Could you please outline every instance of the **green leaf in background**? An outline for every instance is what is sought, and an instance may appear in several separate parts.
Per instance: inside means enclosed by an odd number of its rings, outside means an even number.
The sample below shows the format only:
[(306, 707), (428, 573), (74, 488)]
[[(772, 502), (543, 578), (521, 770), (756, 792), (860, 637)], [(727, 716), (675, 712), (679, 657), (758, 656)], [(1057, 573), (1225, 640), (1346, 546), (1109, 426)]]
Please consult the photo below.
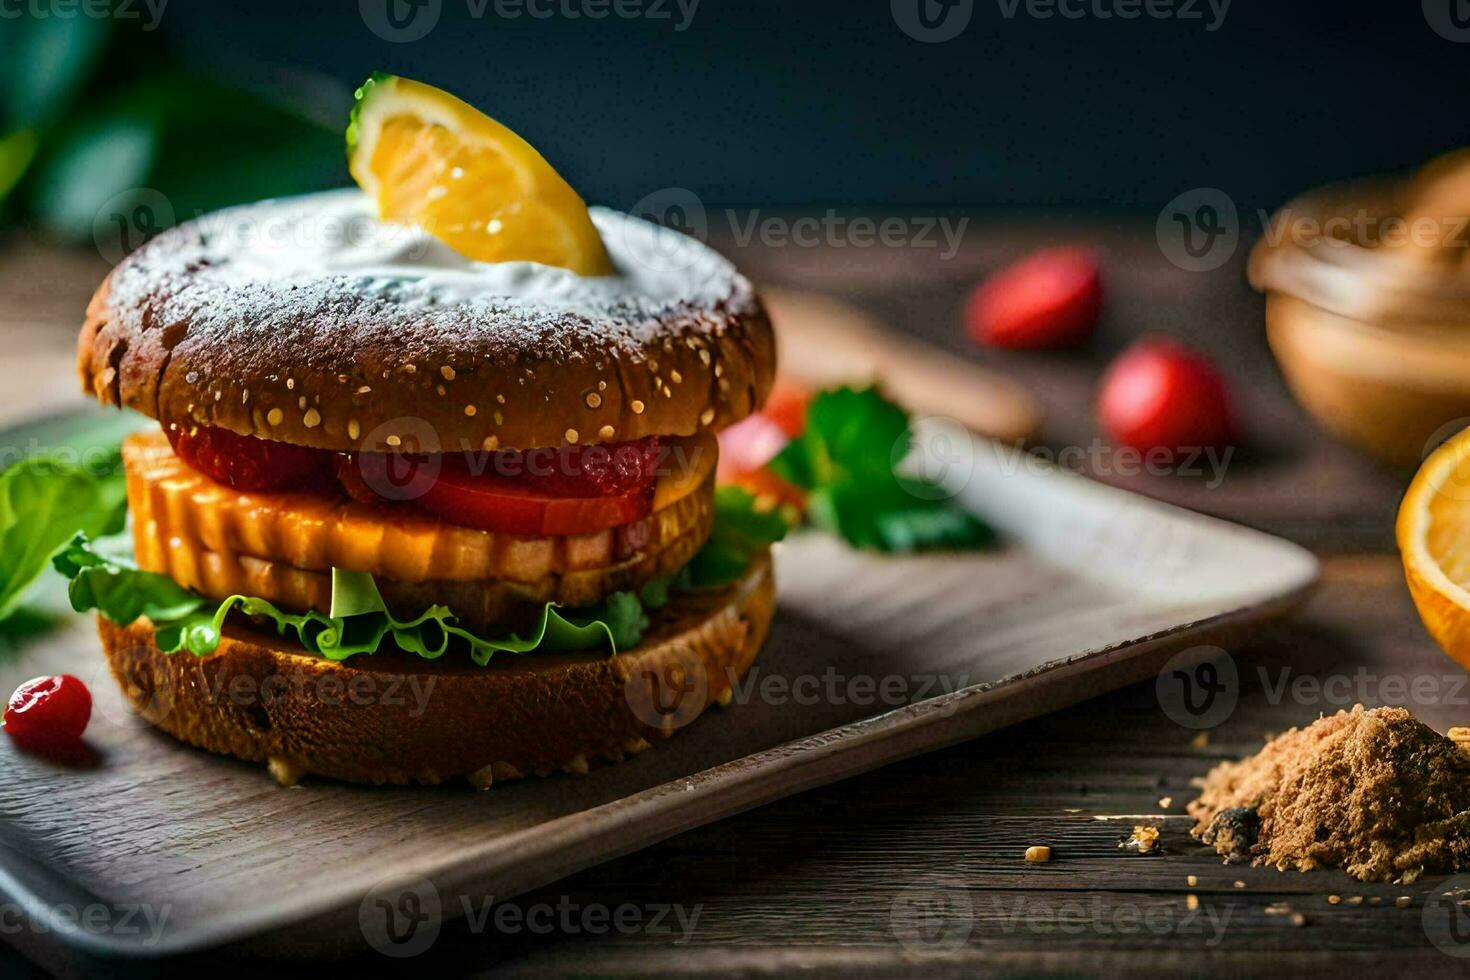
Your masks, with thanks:
[(893, 468), (907, 453), (909, 436), (906, 412), (882, 396), (876, 388), (858, 389), (843, 387), (818, 393), (807, 407), (805, 430), (774, 458), (768, 466), (777, 475), (807, 492), (807, 519), (815, 526), (839, 535), (856, 547), (891, 552), (984, 547), (994, 540), (994, 532), (972, 514), (948, 500), (930, 484), (900, 476)]
[(40, 457), (20, 461), (0, 474), (0, 623), (14, 611), (25, 592), (45, 568), (49, 559), (79, 531), (91, 535), (114, 533), (122, 528), (125, 517), (125, 490), (117, 461), (98, 468), (98, 472), (52, 458)]
[(788, 529), (784, 516), (777, 509), (763, 510), (757, 507), (755, 496), (741, 487), (725, 485), (716, 488), (715, 518), (710, 536), (700, 550), (678, 575), (677, 584), (689, 588), (711, 588), (728, 584), (741, 576), (756, 555), (784, 537)]
[(50, 122), (75, 99), (101, 59), (112, 32), (113, 17), (84, 16), (79, 12), (67, 18), (54, 11), (50, 16), (8, 16), (0, 19), (0, 63), (5, 66), (4, 84), (0, 86), (0, 113), (7, 128), (36, 128)]
[(129, 248), (165, 226), (233, 204), (342, 185), (345, 176), (339, 140), (331, 131), (303, 115), (255, 96), (175, 71), (157, 70), (111, 92), (57, 129), (32, 169), (28, 206), (49, 233), (75, 242), (92, 240), (96, 226), (120, 214), (131, 220), (129, 193), (148, 198), (148, 226), (120, 229)]
[(66, 129), (37, 172), (30, 203), (50, 232), (76, 241), (92, 238), (101, 211), (111, 201), (119, 214), (127, 214), (127, 204), (114, 199), (145, 184), (153, 167), (159, 143), (158, 122), (146, 112), (88, 114)]
[(4, 202), (26, 172), (34, 158), (39, 144), (35, 130), (21, 129), (0, 138), (0, 205)]
[(155, 641), (167, 653), (185, 650), (203, 657), (217, 648), (226, 617), (233, 609), (271, 623), (279, 634), (291, 636), (309, 651), (332, 660), (374, 653), (389, 639), (402, 651), (435, 660), (454, 646), (462, 646), (481, 667), (497, 652), (616, 650), (636, 645), (647, 622), (637, 597), (629, 593), (615, 594), (593, 609), (563, 615), (552, 602), (544, 606), (538, 625), (523, 637), (485, 638), (455, 625), (450, 610), (435, 605), (416, 618), (402, 620), (389, 613), (370, 575), (334, 571), (333, 612), (342, 611), (342, 616), (285, 612), (264, 599), (236, 595), (217, 605), (177, 585), (167, 576), (140, 570), (128, 560), (102, 554), (85, 535), (77, 535), (52, 561), (57, 570), (70, 579), (69, 597), (79, 613), (94, 609), (113, 622), (125, 625), (144, 615), (156, 626)]

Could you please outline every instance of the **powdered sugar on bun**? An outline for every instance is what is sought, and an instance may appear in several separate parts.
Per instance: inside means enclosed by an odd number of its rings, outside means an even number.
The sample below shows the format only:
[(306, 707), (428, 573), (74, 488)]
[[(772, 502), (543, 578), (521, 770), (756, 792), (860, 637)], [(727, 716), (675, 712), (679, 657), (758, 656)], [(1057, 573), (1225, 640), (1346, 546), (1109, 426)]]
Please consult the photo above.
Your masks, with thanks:
[(434, 306), (512, 302), (556, 311), (581, 312), (713, 304), (748, 292), (749, 286), (727, 259), (695, 239), (610, 209), (592, 207), (589, 212), (617, 268), (617, 276), (586, 277), (565, 269), (532, 262), (485, 263), (466, 258), (422, 229), (378, 220), (373, 201), (355, 188), (264, 202), (203, 217), (198, 224), (224, 253), (213, 272), (226, 282), (241, 285), (256, 281), (307, 282), (324, 277), (348, 276), (370, 292), (386, 292), (404, 304)]
[(695, 239), (607, 209), (590, 211), (618, 272), (597, 278), (531, 262), (483, 263), (465, 258), (421, 230), (380, 221), (360, 191), (346, 190), (253, 204), (206, 215), (161, 234), (123, 260), (93, 298), (79, 342), (79, 367), (84, 389), (104, 403), (125, 405), (168, 423), (195, 423), (318, 448), (440, 451), (461, 445), (524, 448), (715, 431), (760, 408), (776, 369), (771, 322), (749, 283), (725, 258)]

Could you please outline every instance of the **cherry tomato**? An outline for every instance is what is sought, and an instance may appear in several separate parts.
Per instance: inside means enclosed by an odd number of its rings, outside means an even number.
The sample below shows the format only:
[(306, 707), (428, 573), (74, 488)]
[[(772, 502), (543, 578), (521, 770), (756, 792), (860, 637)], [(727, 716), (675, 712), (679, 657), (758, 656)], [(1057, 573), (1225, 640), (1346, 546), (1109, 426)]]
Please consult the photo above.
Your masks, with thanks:
[(805, 427), (806, 408), (810, 400), (810, 393), (800, 385), (785, 379), (777, 379), (760, 414), (774, 422), (788, 438), (794, 439), (801, 434)]
[(201, 426), (165, 425), (165, 432), (177, 456), (189, 467), (220, 483), (235, 489), (247, 491), (274, 491), (318, 486), (330, 479), (332, 454), (320, 450), (242, 435), (220, 428)]
[(92, 698), (85, 684), (74, 675), (38, 677), (22, 684), (11, 696), (3, 714), (4, 729), (20, 743), (37, 746), (60, 747), (77, 742), (85, 730), (91, 715)]
[(1037, 252), (991, 276), (972, 291), (966, 307), (967, 329), (972, 340), (980, 345), (1016, 349), (1059, 348), (1079, 343), (1089, 337), (1099, 318), (1102, 300), (1100, 273), (1095, 258), (1088, 251), (1074, 247), (1058, 247)]
[(1162, 448), (1174, 453), (1188, 449), (1225, 446), (1235, 440), (1237, 431), (1224, 380), (1209, 358), (1176, 342), (1157, 338), (1146, 338), (1133, 344), (1111, 364), (1103, 376), (1098, 403), (1099, 421), (1115, 443), (1144, 451)]

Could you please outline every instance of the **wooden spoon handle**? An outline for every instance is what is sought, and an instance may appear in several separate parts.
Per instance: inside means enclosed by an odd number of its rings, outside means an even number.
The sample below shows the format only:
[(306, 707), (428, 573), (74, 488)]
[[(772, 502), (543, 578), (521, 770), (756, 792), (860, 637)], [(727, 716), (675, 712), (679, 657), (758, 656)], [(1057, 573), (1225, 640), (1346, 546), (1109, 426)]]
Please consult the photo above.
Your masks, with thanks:
[(1029, 390), (1009, 377), (954, 356), (917, 339), (898, 334), (877, 319), (844, 302), (821, 294), (782, 288), (763, 288), (761, 292), (778, 334), (778, 373), (809, 388), (875, 382), (913, 414), (951, 417), (978, 435), (1015, 443), (1036, 435), (1044, 417), (1039, 403)]

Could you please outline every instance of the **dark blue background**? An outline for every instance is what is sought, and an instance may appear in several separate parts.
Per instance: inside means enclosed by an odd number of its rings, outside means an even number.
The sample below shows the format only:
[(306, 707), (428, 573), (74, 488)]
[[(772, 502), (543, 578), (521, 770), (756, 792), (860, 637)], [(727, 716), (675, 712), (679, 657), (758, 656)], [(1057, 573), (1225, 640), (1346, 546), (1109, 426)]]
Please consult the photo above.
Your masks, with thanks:
[(673, 20), (589, 20), (471, 17), (467, 0), (443, 0), (439, 25), (421, 42), (390, 44), (367, 30), (356, 0), (306, 3), (269, 0), (172, 0), (161, 24), (170, 48), (196, 69), (255, 85), (285, 87), (317, 102), (325, 119), (339, 113), (350, 86), (374, 68), (406, 74), (449, 88), (521, 132), (546, 154), (590, 200), (624, 206), (665, 185), (687, 186), (709, 202), (779, 205), (1112, 206), (1154, 208), (1188, 187), (1221, 186), (1244, 206), (1269, 206), (1322, 179), (1411, 166), (1467, 140), (1470, 44), (1455, 44), (1432, 31), (1418, 0), (1376, 0), (1370, 3), (1235, 0), (1220, 30), (1208, 33), (1204, 21), (1004, 18), (999, 0), (977, 0), (969, 27), (954, 41), (923, 45), (899, 30), (887, 1), (702, 0), (689, 30), (676, 33)]

